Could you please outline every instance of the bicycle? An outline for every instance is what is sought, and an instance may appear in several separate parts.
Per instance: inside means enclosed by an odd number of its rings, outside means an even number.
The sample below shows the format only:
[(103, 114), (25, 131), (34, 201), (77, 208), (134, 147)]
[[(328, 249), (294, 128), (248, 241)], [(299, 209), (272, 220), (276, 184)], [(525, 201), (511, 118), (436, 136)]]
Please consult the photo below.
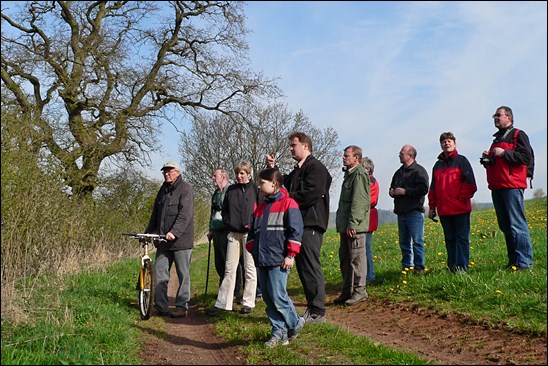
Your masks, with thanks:
[(154, 243), (165, 242), (167, 241), (165, 235), (133, 233), (123, 233), (122, 235), (131, 237), (140, 240), (138, 241), (142, 244), (143, 252), (140, 257), (140, 264), (137, 288), (138, 292), (138, 305), (142, 321), (143, 320), (147, 320), (152, 316), (154, 303), (155, 289), (154, 263), (149, 254), (149, 246)]

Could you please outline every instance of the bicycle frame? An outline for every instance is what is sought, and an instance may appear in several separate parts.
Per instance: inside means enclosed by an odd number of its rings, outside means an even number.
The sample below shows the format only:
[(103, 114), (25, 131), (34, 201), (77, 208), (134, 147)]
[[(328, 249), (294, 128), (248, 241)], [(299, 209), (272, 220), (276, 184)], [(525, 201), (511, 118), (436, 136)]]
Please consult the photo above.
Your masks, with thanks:
[(149, 319), (152, 314), (153, 310), (155, 290), (155, 285), (154, 264), (152, 259), (149, 254), (149, 247), (152, 243), (166, 241), (165, 235), (151, 234), (125, 233), (123, 235), (138, 239), (143, 248), (143, 253), (140, 257), (140, 263), (138, 283), (138, 303), (141, 319), (145, 320)]

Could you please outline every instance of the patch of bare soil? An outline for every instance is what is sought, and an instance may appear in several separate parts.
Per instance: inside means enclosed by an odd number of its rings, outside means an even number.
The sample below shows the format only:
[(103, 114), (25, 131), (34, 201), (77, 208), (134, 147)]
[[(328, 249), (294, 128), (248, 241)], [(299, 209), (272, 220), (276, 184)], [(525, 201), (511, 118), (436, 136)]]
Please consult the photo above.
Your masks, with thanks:
[[(507, 332), (502, 329), (473, 324), (464, 317), (440, 315), (429, 309), (421, 308), (410, 304), (394, 303), (370, 297), (367, 301), (351, 307), (329, 305), (327, 311), (328, 321), (339, 325), (346, 330), (387, 346), (411, 352), (439, 364), (464, 365), (547, 365), (547, 349), (546, 336), (539, 338)], [(165, 331), (160, 332), (143, 326), (150, 334), (143, 349), (156, 351), (141, 354), (147, 364), (173, 365), (177, 364), (196, 365), (243, 365), (247, 363), (238, 351), (238, 346), (231, 346), (215, 335), (214, 324), (209, 322), (203, 311), (191, 307), (188, 318), (173, 319), (166, 317)], [(170, 281), (169, 296), (173, 302), (176, 287), (176, 281)], [(333, 295), (328, 299), (332, 305)], [(172, 279), (177, 277), (173, 272)]]

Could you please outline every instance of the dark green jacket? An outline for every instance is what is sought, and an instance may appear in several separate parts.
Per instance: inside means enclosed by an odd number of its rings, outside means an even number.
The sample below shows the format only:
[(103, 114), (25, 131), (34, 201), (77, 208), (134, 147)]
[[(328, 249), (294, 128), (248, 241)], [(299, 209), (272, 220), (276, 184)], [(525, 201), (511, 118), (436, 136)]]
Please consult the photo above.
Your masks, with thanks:
[(355, 229), (357, 233), (366, 233), (369, 227), (370, 209), (370, 177), (365, 171), (362, 165), (358, 164), (356, 167), (346, 172), (342, 185), (338, 209), (336, 215), (336, 228), (338, 233), (345, 233), (348, 228)]

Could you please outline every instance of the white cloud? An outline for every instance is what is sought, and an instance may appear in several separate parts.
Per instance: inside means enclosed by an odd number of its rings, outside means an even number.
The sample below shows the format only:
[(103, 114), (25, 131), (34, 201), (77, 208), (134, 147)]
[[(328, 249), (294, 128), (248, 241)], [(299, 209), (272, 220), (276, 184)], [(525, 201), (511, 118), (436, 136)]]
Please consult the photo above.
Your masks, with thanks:
[[(413, 144), (418, 151), (417, 161), (430, 172), (440, 150), (438, 139), (442, 132), (451, 131), (456, 135), (458, 152), (468, 157), (475, 171), (478, 190), (474, 198), (477, 202), (491, 202), (484, 171), (477, 161), (482, 151), (489, 147), (495, 129), (490, 115), (501, 105), (508, 105), (514, 110), (516, 127), (528, 133), (535, 151), (536, 161), (534, 186), (547, 192), (546, 152), (547, 70), (547, 2), (264, 2), (248, 2), (246, 7), (247, 25), (252, 31), (249, 37), (252, 64), (255, 69), (272, 78), (278, 77), (288, 105), (295, 111), (301, 110), (320, 128), (334, 126), (341, 141), (341, 149), (350, 144), (358, 144), (376, 163), (375, 174), (381, 185), (379, 208), (392, 209), (393, 203), (387, 192), (392, 175), (399, 166), (398, 152), (404, 144)], [(177, 141), (173, 142), (173, 132), (169, 126), (164, 154), (155, 164), (177, 156)], [(336, 209), (341, 181), (335, 181), (331, 209)], [(526, 190), (526, 198), (532, 197), (532, 190)]]

